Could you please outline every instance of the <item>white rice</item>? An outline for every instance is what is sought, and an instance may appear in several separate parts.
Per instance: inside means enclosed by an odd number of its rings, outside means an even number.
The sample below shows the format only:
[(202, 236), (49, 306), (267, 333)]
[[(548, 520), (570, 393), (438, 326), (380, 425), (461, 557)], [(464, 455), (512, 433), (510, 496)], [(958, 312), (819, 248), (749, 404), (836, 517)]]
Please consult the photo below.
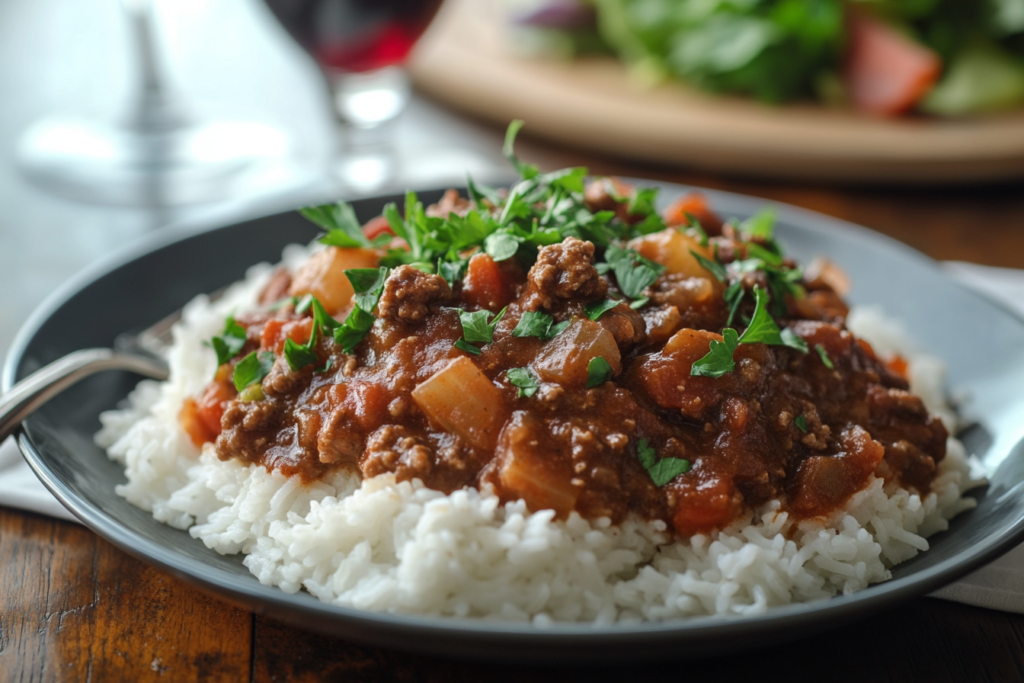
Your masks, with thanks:
[[(928, 549), (927, 537), (947, 528), (947, 520), (976, 504), (961, 494), (981, 482), (971, 479), (963, 446), (952, 437), (931, 493), (924, 498), (875, 478), (827, 523), (791, 521), (775, 500), (724, 531), (673, 542), (663, 523), (633, 519), (614, 527), (606, 518), (588, 522), (574, 513), (565, 521), (554, 520), (552, 511), (529, 512), (521, 501), (502, 506), (492, 493), (466, 489), (447, 495), (426, 488), (418, 481), (397, 483), (391, 474), (362, 481), (355, 474), (339, 473), (309, 486), (258, 466), (219, 460), (208, 443), (200, 454), (178, 425), (177, 414), (185, 397), (199, 393), (216, 369), (215, 357), (201, 342), (220, 332), (226, 315), (250, 307), (272, 270), (263, 263), (213, 305), (201, 295), (186, 308), (169, 356), (171, 380), (140, 383), (123, 409), (104, 413), (96, 441), (124, 466), (128, 483), (117, 487), (118, 494), (222, 554), (244, 553), (244, 565), (262, 582), (292, 593), (304, 589), (328, 603), (370, 610), (522, 621), (544, 626), (554, 622), (656, 620), (705, 615), (759, 615), (774, 606), (850, 593), (890, 577), (890, 567)], [(906, 335), (876, 310), (858, 309), (850, 316), (850, 327), (885, 353), (899, 352), (909, 360), (912, 387), (953, 432), (956, 420), (942, 393), (942, 365), (907, 342)], [(292, 268), (309, 254), (304, 247), (288, 247), (283, 260)]]

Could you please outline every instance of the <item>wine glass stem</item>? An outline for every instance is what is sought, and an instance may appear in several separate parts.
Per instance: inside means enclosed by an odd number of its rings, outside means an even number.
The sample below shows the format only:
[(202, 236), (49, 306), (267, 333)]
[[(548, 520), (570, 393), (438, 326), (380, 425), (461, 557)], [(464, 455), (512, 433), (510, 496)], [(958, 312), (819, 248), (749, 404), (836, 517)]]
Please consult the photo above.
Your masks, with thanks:
[(153, 11), (152, 0), (121, 0), (122, 7), (127, 12), (136, 61), (139, 65), (140, 86), (129, 124), (133, 128), (145, 132), (163, 132), (183, 128), (188, 121), (180, 108), (170, 97), (164, 73), (160, 67), (153, 27)]

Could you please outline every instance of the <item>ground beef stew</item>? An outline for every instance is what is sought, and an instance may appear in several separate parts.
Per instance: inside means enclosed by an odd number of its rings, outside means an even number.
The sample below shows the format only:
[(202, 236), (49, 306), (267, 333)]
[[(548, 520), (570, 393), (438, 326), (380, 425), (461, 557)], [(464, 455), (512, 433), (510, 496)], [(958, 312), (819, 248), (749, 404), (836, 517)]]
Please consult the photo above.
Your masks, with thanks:
[[(359, 233), (346, 206), (312, 208), (306, 214), (329, 229), (325, 247), (294, 272), (279, 270), (265, 287), (260, 309), (235, 316), (213, 342), (222, 366), (203, 394), (185, 402), (179, 419), (197, 445), (213, 441), (218, 456), (256, 463), (309, 481), (335, 468), (357, 468), (364, 478), (390, 472), (442, 491), (491, 486), (503, 500), (524, 499), (530, 508), (621, 521), (628, 513), (663, 520), (681, 536), (719, 529), (772, 498), (798, 518), (826, 515), (841, 506), (875, 474), (925, 494), (945, 451), (946, 430), (909, 391), (899, 359), (885, 362), (846, 329), (841, 273), (828, 266), (805, 273), (783, 255), (767, 212), (741, 224), (721, 222), (699, 194), (684, 196), (659, 215), (650, 196), (611, 178), (576, 184), (526, 169), (523, 182), (507, 194), (471, 187), (469, 200), (450, 191), (439, 204), (424, 208), (411, 197), (403, 215), (393, 206)], [(445, 239), (443, 248), (424, 238), (428, 228)]]

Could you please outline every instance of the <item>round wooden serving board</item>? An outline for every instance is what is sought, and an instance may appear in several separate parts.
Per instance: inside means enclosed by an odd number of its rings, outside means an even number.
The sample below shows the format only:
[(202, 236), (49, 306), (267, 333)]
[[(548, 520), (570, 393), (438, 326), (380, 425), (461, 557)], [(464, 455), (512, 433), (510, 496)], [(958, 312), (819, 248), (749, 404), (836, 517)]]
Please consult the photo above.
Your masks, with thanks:
[(996, 116), (949, 120), (916, 118), (884, 120), (808, 104), (772, 106), (737, 98), (710, 95), (673, 83), (646, 90), (631, 82), (623, 65), (609, 58), (594, 58), (568, 61), (517, 56), (508, 49), (501, 9), (495, 0), (448, 0), (415, 52), (410, 67), (416, 86), (453, 107), (504, 124), (514, 118), (525, 119), (528, 133), (622, 157), (738, 174), (809, 180), (900, 183), (977, 182), (1024, 177), (1024, 109)]

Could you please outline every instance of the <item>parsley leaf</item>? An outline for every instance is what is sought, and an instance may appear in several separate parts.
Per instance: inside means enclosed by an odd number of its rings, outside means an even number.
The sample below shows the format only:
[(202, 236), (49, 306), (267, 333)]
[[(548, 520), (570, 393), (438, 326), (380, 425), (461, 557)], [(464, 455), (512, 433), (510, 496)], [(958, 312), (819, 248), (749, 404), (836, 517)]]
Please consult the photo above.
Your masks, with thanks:
[(619, 287), (625, 295), (631, 299), (641, 298), (643, 290), (650, 286), (665, 269), (663, 266), (641, 256), (634, 250), (621, 248), (613, 244), (607, 247), (605, 254), (605, 259), (614, 273)]
[(646, 439), (639, 439), (637, 451), (639, 460), (657, 487), (662, 487), (680, 474), (688, 472), (691, 466), (688, 460), (673, 457), (657, 459), (655, 449), (651, 447)]
[(825, 348), (819, 343), (815, 345), (815, 349), (820, 357), (823, 364), (829, 369), (834, 369), (834, 364)]
[(799, 415), (794, 419), (794, 423), (797, 428), (803, 433), (807, 433), (807, 426), (806, 419), (804, 415)]
[(521, 239), (508, 232), (495, 232), (488, 236), (484, 241), (484, 251), (496, 261), (502, 261), (515, 256), (519, 248)]
[(496, 326), (507, 311), (507, 307), (502, 310), (488, 322), (488, 317), (492, 316), (491, 312), (483, 309), (473, 312), (469, 312), (462, 310), (458, 311), (463, 331), (463, 336), (466, 342), (474, 342), (491, 343)]
[(247, 387), (261, 380), (269, 374), (275, 360), (275, 355), (268, 351), (260, 353), (253, 351), (235, 365), (233, 376), (233, 380), (236, 390), (240, 392)]
[(756, 300), (755, 311), (749, 325), (739, 339), (739, 343), (763, 343), (771, 345), (778, 345), (790, 347), (803, 353), (808, 353), (807, 343), (790, 329), (780, 330), (776, 322), (767, 311), (767, 305), (768, 291), (762, 288), (755, 288), (754, 292)]
[(465, 340), (461, 338), (454, 343), (455, 347), (469, 353), (473, 355), (479, 355), (482, 353), (481, 349), (465, 341)]
[(467, 189), (470, 199), (476, 204), (478, 208), (482, 208), (488, 203), (496, 207), (501, 205), (501, 199), (498, 193), (492, 188), (488, 186), (475, 183), (471, 176), (467, 175)]
[(689, 252), (698, 262), (704, 269), (709, 271), (719, 282), (725, 282), (727, 278), (727, 272), (724, 266), (716, 261), (712, 261), (704, 257), (690, 248)]
[(312, 304), (313, 298), (311, 294), (307, 294), (295, 300), (295, 312), (301, 315), (308, 311)]
[(588, 377), (586, 387), (591, 388), (599, 385), (610, 379), (613, 373), (612, 367), (607, 360), (600, 356), (596, 356), (589, 361), (588, 366)]
[(351, 269), (343, 271), (352, 285), (355, 293), (354, 299), (356, 306), (368, 313), (372, 313), (378, 302), (386, 281), (391, 272), (390, 268), (382, 266), (376, 269)]
[(514, 152), (514, 143), (517, 136), (524, 123), (522, 120), (515, 119), (511, 122), (506, 131), (506, 135), (503, 147), (503, 154), (517, 171), (518, 171), (523, 179), (527, 180), (535, 178), (539, 173), (537, 166), (521, 162)]
[(691, 368), (691, 376), (700, 376), (718, 378), (732, 371), (735, 366), (733, 355), (739, 343), (737, 332), (731, 328), (726, 328), (722, 331), (723, 341), (711, 340), (709, 353), (694, 363)]
[(528, 368), (513, 368), (508, 370), (506, 374), (508, 381), (519, 389), (518, 394), (518, 398), (531, 397), (538, 391), (540, 384)]
[(737, 280), (727, 288), (724, 294), (724, 298), (729, 307), (729, 315), (725, 326), (731, 326), (738, 310), (739, 306), (745, 295), (741, 280)]
[(334, 330), (334, 339), (342, 348), (345, 353), (351, 353), (371, 329), (375, 319), (373, 315), (356, 306), (349, 314), (343, 324)]
[(515, 337), (536, 337), (546, 340), (554, 338), (570, 325), (571, 319), (556, 324), (553, 317), (546, 313), (528, 311), (524, 312), (511, 334)]
[(331, 332), (342, 324), (327, 313), (321, 303), (314, 297), (311, 304), (313, 310), (314, 328), (325, 336), (329, 336)]
[(467, 268), (468, 261), (464, 259), (459, 259), (452, 261), (438, 260), (437, 274), (445, 279), (448, 283), (450, 287), (454, 287), (455, 283), (461, 280)]
[(592, 303), (585, 306), (584, 311), (588, 318), (593, 321), (596, 321), (606, 312), (617, 307), (620, 302), (611, 298), (601, 301)]
[(762, 209), (756, 214), (742, 222), (740, 226), (740, 230), (748, 234), (753, 238), (763, 240), (772, 240), (774, 236), (774, 226), (776, 219), (776, 212), (774, 208), (770, 206)]
[(635, 190), (632, 196), (628, 199), (627, 208), (627, 214), (634, 216), (656, 214), (655, 204), (659, 190), (652, 187), (650, 188), (642, 188)]
[(787, 327), (782, 330), (781, 337), (784, 345), (806, 354), (808, 351), (808, 345), (806, 341), (795, 333), (792, 329)]
[(246, 330), (236, 322), (233, 316), (229, 316), (226, 320), (224, 329), (221, 335), (212, 338), (210, 344), (216, 353), (218, 366), (222, 365), (228, 362), (238, 354), (244, 346), (246, 341)]
[(290, 338), (285, 339), (284, 355), (287, 362), (292, 371), (297, 371), (308, 365), (313, 365), (319, 360), (317, 354), (305, 345), (300, 345)]
[(700, 222), (696, 217), (689, 213), (684, 214), (688, 221), (688, 226), (683, 229), (684, 234), (696, 238), (701, 246), (707, 248), (709, 244), (708, 235)]
[(332, 204), (328, 204), (303, 208), (299, 212), (307, 219), (327, 231), (320, 239), (320, 243), (340, 247), (372, 247), (372, 243), (365, 235), (351, 205), (342, 201)]
[(748, 258), (759, 259), (772, 266), (781, 267), (784, 260), (782, 256), (774, 252), (755, 242), (747, 242), (746, 247)]
[(773, 345), (785, 345), (777, 324), (766, 309), (768, 296), (767, 290), (759, 287), (754, 290), (756, 301), (755, 310), (749, 325), (739, 339), (740, 343), (763, 343)]

